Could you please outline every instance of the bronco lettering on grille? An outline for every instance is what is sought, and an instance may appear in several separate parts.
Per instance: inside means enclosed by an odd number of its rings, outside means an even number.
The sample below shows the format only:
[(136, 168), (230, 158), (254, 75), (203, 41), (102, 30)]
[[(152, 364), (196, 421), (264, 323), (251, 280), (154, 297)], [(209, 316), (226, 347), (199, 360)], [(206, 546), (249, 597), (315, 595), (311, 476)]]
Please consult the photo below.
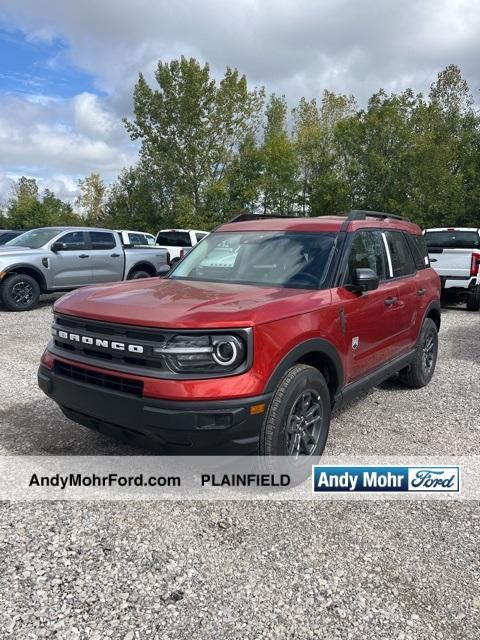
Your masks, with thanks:
[(94, 338), (90, 336), (67, 332), (62, 330), (52, 329), (52, 334), (64, 340), (98, 347), (120, 351), (127, 351), (133, 353), (144, 353), (144, 346), (133, 344), (128, 344), (123, 342), (113, 341), (106, 339), (98, 338)]

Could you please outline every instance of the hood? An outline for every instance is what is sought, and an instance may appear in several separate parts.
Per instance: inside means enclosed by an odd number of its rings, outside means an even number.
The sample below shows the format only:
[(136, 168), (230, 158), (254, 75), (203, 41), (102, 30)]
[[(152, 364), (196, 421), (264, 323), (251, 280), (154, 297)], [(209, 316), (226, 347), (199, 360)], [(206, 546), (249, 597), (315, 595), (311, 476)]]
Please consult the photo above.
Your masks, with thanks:
[(54, 308), (56, 312), (103, 321), (163, 328), (207, 328), (248, 327), (308, 312), (330, 302), (331, 292), (326, 290), (317, 291), (220, 283), (198, 282), (151, 278), (108, 285), (100, 285), (79, 289), (67, 294), (57, 301)]
[(34, 249), (23, 247), (12, 246), (4, 245), (0, 245), (0, 260), (11, 256), (17, 258), (18, 258), (25, 254), (32, 255), (41, 253), (45, 253), (45, 249)]

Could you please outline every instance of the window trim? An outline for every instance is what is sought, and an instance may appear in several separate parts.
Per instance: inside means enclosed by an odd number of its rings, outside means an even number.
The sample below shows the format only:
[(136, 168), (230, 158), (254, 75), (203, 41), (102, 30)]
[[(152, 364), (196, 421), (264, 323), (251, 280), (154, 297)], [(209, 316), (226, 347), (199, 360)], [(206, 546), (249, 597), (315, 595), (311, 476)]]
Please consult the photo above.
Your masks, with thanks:
[[(389, 262), (389, 267), (391, 267), (391, 278), (387, 279), (390, 281), (399, 280), (405, 278), (417, 276), (416, 275), (418, 271), (413, 254), (408, 241), (405, 237), (405, 233), (403, 230), (395, 229), (389, 229), (387, 230), (381, 230), (381, 233), (384, 238), (385, 247), (386, 249)], [(387, 232), (397, 233), (401, 234), (407, 247), (409, 255), (410, 255), (414, 269), (411, 273), (405, 274), (398, 276), (393, 277), (393, 264), (391, 260), (391, 255), (390, 250), (388, 246), (388, 241), (386, 236)]]

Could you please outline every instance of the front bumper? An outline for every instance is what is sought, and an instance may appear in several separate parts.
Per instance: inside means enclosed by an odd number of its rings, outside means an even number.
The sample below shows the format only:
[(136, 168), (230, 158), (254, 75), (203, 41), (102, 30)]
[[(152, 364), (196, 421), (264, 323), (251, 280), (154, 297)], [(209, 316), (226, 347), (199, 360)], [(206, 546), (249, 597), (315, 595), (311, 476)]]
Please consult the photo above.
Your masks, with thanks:
[[(38, 383), (41, 389), (59, 405), (63, 412), (69, 419), (95, 430), (131, 443), (162, 450), (166, 453), (179, 454), (197, 453), (212, 454), (226, 453), (237, 454), (248, 454), (257, 452), (260, 429), (272, 394), (232, 400), (200, 401), (173, 401), (125, 394), (64, 377), (41, 365), (38, 371)], [(265, 411), (254, 415), (250, 412), (251, 406), (265, 404)]]

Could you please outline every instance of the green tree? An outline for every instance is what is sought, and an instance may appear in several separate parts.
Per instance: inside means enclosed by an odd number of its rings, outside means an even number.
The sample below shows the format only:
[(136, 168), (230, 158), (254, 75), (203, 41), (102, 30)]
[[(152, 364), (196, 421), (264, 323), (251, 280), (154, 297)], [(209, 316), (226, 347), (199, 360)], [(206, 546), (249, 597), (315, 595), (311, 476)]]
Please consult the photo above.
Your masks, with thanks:
[(175, 218), (179, 208), (181, 217), (192, 216), (208, 217), (220, 213), (211, 207), (224, 207), (226, 186), (224, 179), (240, 142), (249, 131), (255, 130), (263, 100), (263, 91), (249, 91), (245, 76), (240, 76), (237, 70), (228, 68), (219, 83), (211, 78), (208, 64), (201, 66), (197, 60), (183, 58), (167, 63), (159, 62), (155, 76), (159, 88), (152, 89), (141, 74), (134, 90), (134, 121), (124, 121), (132, 139), (141, 141), (141, 158), (162, 185), (162, 215)]
[(83, 179), (78, 180), (79, 194), (75, 200), (75, 204), (79, 209), (85, 220), (88, 225), (94, 225), (101, 224), (104, 214), (104, 208), (106, 193), (106, 186), (101, 178), (100, 174), (94, 172)]
[(290, 214), (297, 210), (297, 199), (299, 187), (298, 174), (298, 161), (295, 146), (287, 131), (286, 122), (288, 107), (284, 96), (280, 97), (272, 95), (266, 110), (266, 122), (263, 145), (261, 149), (262, 175), (262, 198), (261, 206), (264, 213)]
[(81, 226), (85, 223), (82, 218), (74, 212), (71, 204), (63, 201), (55, 196), (55, 195), (51, 190), (47, 189), (43, 192), (42, 201), (42, 206), (44, 219), (47, 220), (49, 225)]
[(337, 130), (340, 123), (345, 122), (355, 114), (356, 105), (353, 96), (338, 95), (324, 90), (320, 108), (315, 100), (306, 101), (303, 97), (293, 111), (294, 119), (294, 134), (300, 168), (300, 178), (301, 184), (300, 203), (303, 214), (316, 215), (339, 212), (346, 206), (348, 188), (346, 182), (345, 163), (337, 144)]
[(46, 226), (63, 225), (78, 225), (83, 223), (81, 218), (74, 213), (71, 205), (57, 198), (51, 190), (46, 189), (40, 198), (36, 179), (21, 177), (13, 188), (13, 193), (8, 203), (4, 225), (10, 227), (24, 229)]

